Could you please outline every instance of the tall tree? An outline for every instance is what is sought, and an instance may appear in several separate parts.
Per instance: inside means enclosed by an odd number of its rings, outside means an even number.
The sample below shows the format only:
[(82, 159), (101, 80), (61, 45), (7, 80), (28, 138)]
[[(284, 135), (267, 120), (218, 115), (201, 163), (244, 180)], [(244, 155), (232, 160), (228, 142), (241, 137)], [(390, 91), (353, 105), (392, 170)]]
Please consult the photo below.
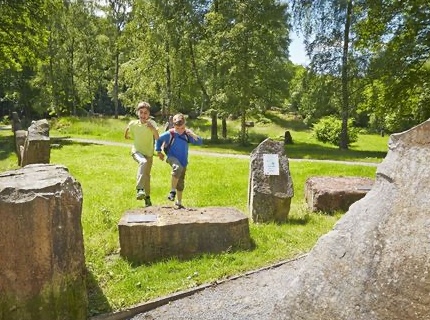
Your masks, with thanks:
[(131, 13), (133, 1), (131, 0), (104, 0), (106, 5), (100, 8), (105, 12), (106, 17), (110, 24), (110, 37), (111, 43), (110, 47), (114, 49), (112, 50), (113, 66), (113, 73), (112, 96), (114, 104), (114, 114), (115, 118), (118, 118), (119, 101), (119, 83), (120, 65), (124, 62), (120, 60), (121, 54), (125, 54), (126, 48), (124, 45), (125, 41), (123, 37), (123, 32), (127, 24), (131, 18)]
[(44, 50), (47, 44), (48, 34), (46, 27), (48, 23), (50, 15), (55, 9), (56, 2), (44, 0), (27, 1), (21, 0), (3, 0), (0, 5), (0, 111), (0, 115), (6, 115), (12, 111), (18, 111), (23, 115), (31, 118), (32, 112), (31, 98), (38, 93), (31, 85), (31, 80), (34, 76), (34, 71), (36, 66), (43, 57)]
[[(369, 9), (365, 19), (359, 25), (358, 32), (360, 36), (359, 49), (368, 54), (370, 65), (369, 78), (374, 80), (366, 90), (370, 99), (364, 107), (368, 113), (373, 113), (375, 121), (379, 126), (384, 127), (390, 131), (402, 131), (429, 118), (430, 85), (428, 80), (430, 76), (430, 31), (429, 27), (430, 21), (430, 8), (427, 1), (421, 0), (407, 0), (403, 1), (366, 1)], [(371, 101), (378, 101), (377, 105)]]
[(217, 104), (224, 106), (224, 109), (239, 116), (241, 120), (241, 130), (239, 134), (239, 141), (242, 145), (247, 143), (247, 134), (246, 121), (248, 116), (263, 111), (269, 106), (281, 104), (282, 97), (281, 90), (285, 93), (288, 89), (288, 81), (290, 77), (287, 68), (289, 33), (287, 9), (286, 5), (272, 0), (259, 1), (255, 0), (249, 1), (235, 0), (237, 1), (219, 1), (218, 14), (217, 36), (220, 40), (217, 50), (219, 72), (216, 80), (219, 84), (215, 98)]
[(48, 21), (49, 9), (51, 1), (43, 0), (26, 1), (24, 0), (1, 0), (0, 11), (0, 71), (10, 69), (19, 69), (23, 64), (36, 63), (41, 49), (46, 46), (47, 38), (46, 25)]
[(131, 51), (129, 60), (123, 66), (124, 80), (127, 86), (127, 91), (123, 97), (129, 102), (143, 96), (161, 105), (164, 116), (176, 111), (189, 112), (199, 104), (199, 88), (197, 78), (201, 76), (198, 69), (193, 71), (193, 64), (199, 64), (199, 58), (197, 48), (199, 33), (199, 9), (205, 1), (201, 0), (174, 1), (168, 0), (158, 1), (149, 0), (137, 2), (133, 8), (133, 19), (125, 30)]
[(353, 77), (351, 65), (355, 59), (353, 56), (354, 44), (352, 36), (354, 34), (353, 27), (361, 16), (362, 10), (358, 5), (354, 8), (352, 0), (328, 0), (302, 1), (298, 0), (293, 2), (293, 12), (298, 29), (304, 33), (306, 39), (305, 44), (307, 52), (311, 59), (310, 67), (314, 74), (328, 74), (335, 78), (339, 79), (341, 90), (341, 102), (338, 113), (342, 121), (342, 126), (339, 149), (348, 149), (348, 121), (353, 107), (350, 103), (352, 92), (350, 84)]

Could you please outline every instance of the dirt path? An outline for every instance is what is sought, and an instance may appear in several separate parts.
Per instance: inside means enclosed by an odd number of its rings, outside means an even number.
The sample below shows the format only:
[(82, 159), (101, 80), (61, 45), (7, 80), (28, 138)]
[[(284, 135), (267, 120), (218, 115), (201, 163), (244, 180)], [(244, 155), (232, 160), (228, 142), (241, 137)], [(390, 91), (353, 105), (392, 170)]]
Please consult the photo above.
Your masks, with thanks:
[(248, 272), (239, 276), (235, 276), (219, 282), (207, 284), (185, 291), (137, 305), (124, 311), (94, 317), (90, 320), (152, 320), (156, 319), (165, 320), (268, 320), (276, 319), (272, 314), (274, 308), (277, 303), (282, 303), (282, 299), (300, 267), (305, 255), (294, 259), (280, 262), (264, 268)]

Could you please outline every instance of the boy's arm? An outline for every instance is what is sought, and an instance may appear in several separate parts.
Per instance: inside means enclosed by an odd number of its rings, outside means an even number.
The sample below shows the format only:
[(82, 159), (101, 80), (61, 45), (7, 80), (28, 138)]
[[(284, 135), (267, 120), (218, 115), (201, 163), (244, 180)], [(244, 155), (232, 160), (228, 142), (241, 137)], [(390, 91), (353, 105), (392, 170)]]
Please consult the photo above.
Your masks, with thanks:
[(196, 134), (190, 129), (186, 129), (186, 133), (189, 137), (190, 138), (190, 142), (197, 145), (202, 145), (203, 141), (203, 139)]
[(155, 121), (151, 120), (152, 121), (149, 121), (150, 126), (148, 126), (152, 131), (154, 139), (157, 140), (159, 139), (159, 134), (157, 125)]
[(163, 134), (156, 140), (155, 145), (155, 151), (157, 152), (161, 152), (161, 147), (164, 141), (163, 138), (164, 140), (164, 136)]
[(129, 133), (130, 129), (129, 126), (127, 126), (124, 132), (124, 138), (126, 139), (130, 139), (130, 137)]
[(164, 155), (161, 150), (161, 147), (164, 142), (165, 136), (165, 134), (161, 134), (163, 135), (159, 136), (155, 143), (155, 151), (157, 152), (157, 156), (161, 159), (159, 160), (164, 160)]

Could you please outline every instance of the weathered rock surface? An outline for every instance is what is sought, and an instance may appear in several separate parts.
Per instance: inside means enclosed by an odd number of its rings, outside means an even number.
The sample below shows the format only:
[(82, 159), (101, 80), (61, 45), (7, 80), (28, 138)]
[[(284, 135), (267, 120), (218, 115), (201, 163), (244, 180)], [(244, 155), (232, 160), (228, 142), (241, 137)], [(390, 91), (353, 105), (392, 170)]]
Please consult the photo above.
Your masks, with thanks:
[(48, 122), (45, 118), (41, 120), (33, 121), (28, 130), (23, 149), (21, 162), (21, 166), (25, 166), (29, 164), (37, 164), (35, 163), (48, 164), (50, 161), (50, 149), (49, 126)]
[(273, 318), (280, 319), (308, 320), (319, 319), (372, 320), (402, 320), (413, 319), (426, 320), (430, 319), (430, 185), (430, 171), (428, 167), (430, 156), (430, 120), (408, 131), (392, 135), (389, 142), (389, 152), (383, 162), (378, 166), (375, 184), (365, 197), (352, 205), (347, 213), (339, 221), (331, 232), (321, 238), (306, 259), (283, 299), (274, 309)]
[[(294, 194), (293, 184), (289, 169), (289, 163), (285, 152), (283, 143), (271, 140), (272, 139), (266, 139), (252, 151), (250, 159), (248, 198), (249, 211), (254, 222), (285, 222), (288, 218), (292, 198)], [(278, 157), (279, 175), (266, 174), (264, 171), (264, 155), (275, 155)]]
[(249, 230), (249, 221), (248, 217), (236, 209), (220, 207), (190, 208), (177, 210), (170, 207), (159, 207), (141, 208), (127, 211), (120, 220), (118, 226), (121, 251), (121, 256), (136, 264), (152, 262), (171, 257), (188, 258), (203, 253), (219, 253), (226, 250), (249, 249), (251, 245)]
[(355, 177), (336, 177), (320, 176), (318, 177), (311, 177), (306, 180), (305, 187), (305, 199), (309, 209), (315, 211), (332, 212), (337, 210), (346, 211), (349, 209), (350, 205), (364, 197), (371, 188), (373, 186), (374, 180), (369, 178)]
[(18, 163), (16, 163), (20, 166), (22, 162), (22, 155), (24, 151), (25, 140), (26, 140), (27, 135), (27, 131), (25, 130), (18, 130), (14, 132), (15, 140), (15, 149), (17, 156)]
[(22, 125), (17, 112), (12, 112), (12, 119), (11, 123), (12, 131), (13, 132), (20, 130), (22, 130)]
[(0, 315), (0, 319), (15, 320), (86, 319), (87, 311), (87, 295), (85, 281), (85, 264), (82, 227), (81, 227), (82, 193), (81, 186), (69, 173), (66, 167), (43, 164), (33, 164), (17, 170), (0, 173)]

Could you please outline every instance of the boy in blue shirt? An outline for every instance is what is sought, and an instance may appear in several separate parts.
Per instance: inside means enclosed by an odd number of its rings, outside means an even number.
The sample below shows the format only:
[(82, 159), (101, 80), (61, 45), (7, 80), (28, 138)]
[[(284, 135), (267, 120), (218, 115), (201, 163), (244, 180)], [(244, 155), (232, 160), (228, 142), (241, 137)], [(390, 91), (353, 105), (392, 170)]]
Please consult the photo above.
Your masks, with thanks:
[(160, 160), (164, 160), (164, 155), (162, 152), (163, 145), (167, 156), (166, 162), (172, 167), (171, 178), (171, 190), (167, 198), (172, 201), (176, 200), (175, 204), (178, 209), (183, 208), (182, 201), (182, 197), (184, 186), (185, 175), (188, 162), (188, 148), (189, 150), (188, 142), (197, 145), (202, 145), (203, 141), (202, 138), (197, 135), (190, 129), (186, 128), (185, 118), (183, 114), (176, 114), (173, 118), (173, 128), (161, 134), (156, 142), (155, 149)]

